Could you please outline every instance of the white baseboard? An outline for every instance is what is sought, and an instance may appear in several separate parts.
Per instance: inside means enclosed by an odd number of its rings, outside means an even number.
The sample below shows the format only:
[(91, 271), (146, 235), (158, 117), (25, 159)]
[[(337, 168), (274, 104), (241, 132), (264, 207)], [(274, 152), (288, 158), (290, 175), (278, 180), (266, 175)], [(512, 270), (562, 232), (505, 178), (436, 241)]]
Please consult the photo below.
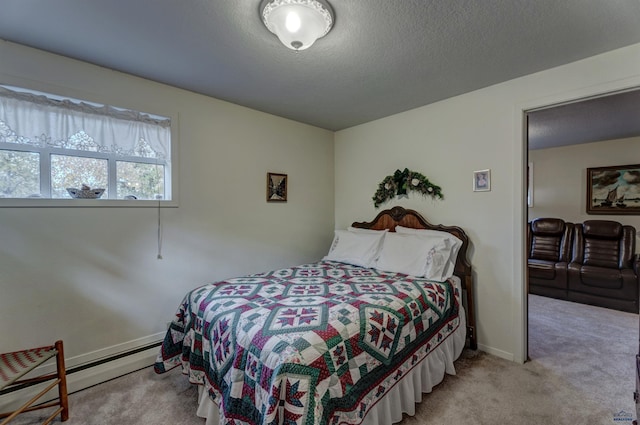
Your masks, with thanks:
[[(158, 354), (159, 346), (152, 345), (163, 340), (164, 332), (152, 335), (64, 360), (67, 371), (67, 385), (68, 393), (72, 393), (149, 366), (153, 365)], [(0, 396), (0, 412), (12, 411), (41, 391), (48, 384), (38, 384)], [(35, 370), (29, 376), (55, 372), (55, 360)], [(57, 387), (50, 391), (50, 397), (43, 397), (38, 403), (47, 401), (57, 397)], [(151, 345), (147, 350), (143, 347)]]
[(482, 344), (478, 344), (478, 350), (485, 352), (510, 361), (514, 361), (515, 358), (513, 353), (511, 353), (488, 346)]

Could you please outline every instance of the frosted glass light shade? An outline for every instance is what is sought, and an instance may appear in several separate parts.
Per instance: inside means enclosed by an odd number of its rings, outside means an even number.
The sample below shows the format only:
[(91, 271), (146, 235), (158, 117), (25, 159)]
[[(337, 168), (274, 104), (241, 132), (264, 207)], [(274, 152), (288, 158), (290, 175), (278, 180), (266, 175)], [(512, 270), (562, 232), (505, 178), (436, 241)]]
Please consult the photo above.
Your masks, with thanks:
[(293, 50), (304, 50), (311, 46), (316, 40), (329, 32), (333, 24), (333, 12), (329, 4), (323, 0), (263, 0), (261, 7), (261, 16), (266, 27), (277, 36), (284, 45)]

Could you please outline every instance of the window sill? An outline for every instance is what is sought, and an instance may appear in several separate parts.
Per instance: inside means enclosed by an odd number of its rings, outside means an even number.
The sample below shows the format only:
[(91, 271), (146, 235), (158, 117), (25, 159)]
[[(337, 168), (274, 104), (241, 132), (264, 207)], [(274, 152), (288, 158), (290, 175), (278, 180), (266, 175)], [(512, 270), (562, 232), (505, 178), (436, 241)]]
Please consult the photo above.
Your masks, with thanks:
[[(0, 200), (0, 208), (113, 208), (158, 208), (158, 201), (154, 200), (128, 200), (106, 199), (53, 199), (31, 198), (9, 199), (5, 198)], [(159, 207), (166, 208), (177, 208), (179, 203), (175, 200), (162, 200)]]

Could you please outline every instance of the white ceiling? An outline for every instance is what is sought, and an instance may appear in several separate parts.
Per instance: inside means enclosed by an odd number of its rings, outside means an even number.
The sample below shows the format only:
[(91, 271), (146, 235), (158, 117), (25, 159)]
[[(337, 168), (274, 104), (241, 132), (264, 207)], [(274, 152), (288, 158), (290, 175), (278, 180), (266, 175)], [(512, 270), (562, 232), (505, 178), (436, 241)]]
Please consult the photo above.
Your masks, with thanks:
[(3, 0), (0, 13), (0, 38), (157, 81), (330, 130), (340, 130), (504, 81), (640, 42), (640, 0), (330, 0), (336, 16), (334, 29), (307, 51), (297, 52), (287, 49), (263, 25), (259, 16), (259, 0)]

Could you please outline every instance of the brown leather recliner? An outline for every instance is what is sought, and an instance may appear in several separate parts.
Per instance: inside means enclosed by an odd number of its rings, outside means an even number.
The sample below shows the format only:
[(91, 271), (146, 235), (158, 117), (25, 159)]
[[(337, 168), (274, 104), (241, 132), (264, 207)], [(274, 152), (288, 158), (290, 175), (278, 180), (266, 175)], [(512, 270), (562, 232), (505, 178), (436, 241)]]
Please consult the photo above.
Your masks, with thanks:
[(573, 224), (558, 218), (536, 218), (529, 223), (528, 230), (528, 262), (529, 292), (533, 294), (567, 300), (568, 291), (567, 267), (570, 257), (573, 229)]
[(606, 220), (588, 220), (581, 224), (575, 224), (573, 251), (572, 259), (568, 266), (568, 282), (569, 288), (568, 299), (572, 301), (630, 312), (638, 314), (638, 271), (640, 270), (638, 257), (635, 253), (635, 228), (618, 222)]

